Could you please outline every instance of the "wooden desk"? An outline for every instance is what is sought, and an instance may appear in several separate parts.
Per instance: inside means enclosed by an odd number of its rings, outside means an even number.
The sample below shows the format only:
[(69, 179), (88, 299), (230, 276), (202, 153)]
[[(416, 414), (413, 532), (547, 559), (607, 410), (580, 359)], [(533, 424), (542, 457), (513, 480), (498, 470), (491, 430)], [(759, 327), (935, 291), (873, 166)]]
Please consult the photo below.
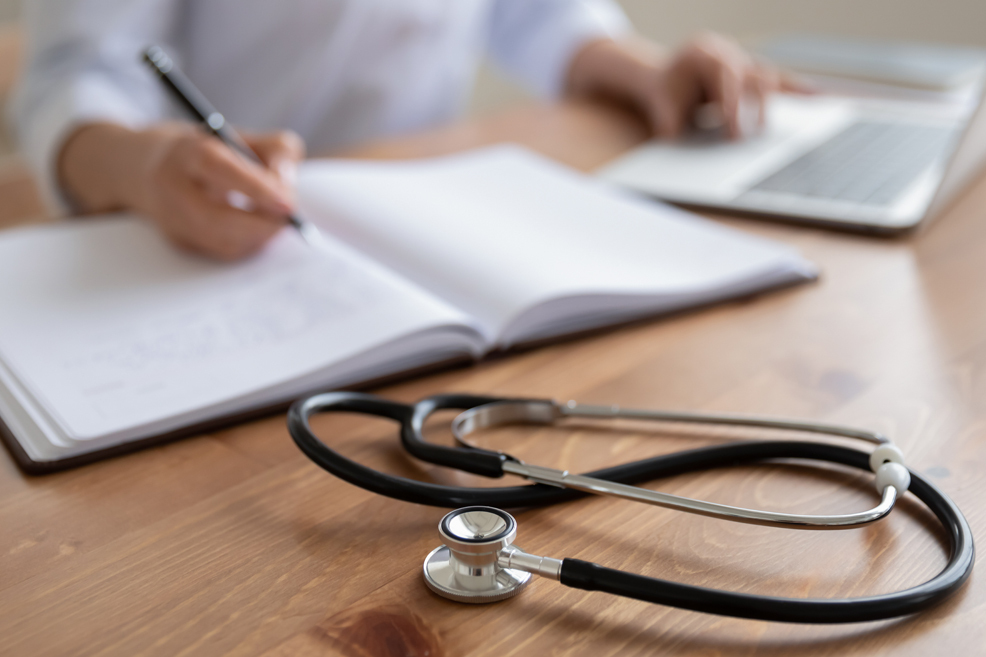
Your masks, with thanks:
[[(318, 471), (290, 442), (281, 416), (58, 475), (30, 480), (0, 456), (0, 649), (3, 655), (317, 655), (612, 654), (713, 655), (986, 655), (986, 586), (980, 571), (951, 602), (915, 618), (854, 626), (812, 627), (720, 618), (569, 589), (539, 580), (518, 598), (485, 607), (462, 606), (433, 596), (421, 582), (421, 560), (438, 542), (436, 524), (445, 511), (375, 497)], [(675, 408), (803, 416), (870, 427), (894, 436), (915, 468), (943, 487), (966, 512), (981, 545), (986, 545), (986, 224), (986, 185), (980, 184), (925, 233), (892, 241), (747, 220), (726, 220), (731, 226), (791, 243), (825, 269), (820, 283), (622, 329), (389, 387), (378, 392), (407, 402), (440, 391), (469, 391)], [(739, 525), (603, 499), (587, 499), (560, 507), (519, 513), (519, 545), (534, 553), (573, 557), (699, 585), (788, 596), (852, 596), (907, 587), (934, 575), (945, 561), (941, 535), (920, 505), (908, 499), (888, 520), (870, 528), (841, 532), (798, 532)], [(573, 106), (531, 109), (361, 149), (368, 157), (422, 156), (510, 138), (588, 170), (642, 139), (640, 128), (614, 110)], [(661, 481), (662, 491), (784, 511), (830, 512), (867, 507), (875, 499), (867, 475), (765, 465)], [(498, 433), (497, 443), (532, 461), (583, 470), (713, 441), (690, 432), (649, 433), (632, 426), (613, 437), (583, 426), (564, 442), (557, 431)], [(463, 484), (474, 480), (414, 463), (399, 450), (391, 424), (338, 415), (317, 420), (319, 433), (347, 455), (400, 474)]]

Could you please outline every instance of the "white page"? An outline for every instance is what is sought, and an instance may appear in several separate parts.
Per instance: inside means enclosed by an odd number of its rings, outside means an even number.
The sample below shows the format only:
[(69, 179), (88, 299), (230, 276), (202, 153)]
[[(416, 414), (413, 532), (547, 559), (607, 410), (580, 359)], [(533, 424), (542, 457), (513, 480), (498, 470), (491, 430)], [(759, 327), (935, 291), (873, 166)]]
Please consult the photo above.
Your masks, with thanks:
[(666, 205), (634, 197), (515, 146), (500, 146), (432, 160), (407, 162), (320, 161), (304, 165), (298, 188), (306, 214), (344, 240), (478, 318), (503, 345), (524, 337), (509, 329), (512, 322), (524, 323), (521, 314), (548, 302), (568, 299), (567, 312), (593, 312), (592, 304), (615, 294), (631, 298), (632, 314), (644, 312), (639, 295), (649, 295), (655, 309), (683, 305), (654, 300), (659, 296), (714, 298), (717, 290), (739, 288), (752, 280), (767, 285), (779, 277), (802, 278), (813, 276), (813, 267), (791, 249), (723, 227)]
[(433, 296), (400, 279), (331, 238), (326, 241), (334, 255), (327, 257), (307, 247), (293, 231), (283, 231), (261, 255), (243, 263), (220, 264), (174, 250), (151, 228), (135, 218), (81, 219), (78, 224), (5, 231), (0, 242), (0, 358), (41, 406), (48, 410), (69, 439), (86, 440), (103, 437), (253, 394), (359, 356), (371, 365), (374, 347), (436, 327), (468, 324), (469, 319)]

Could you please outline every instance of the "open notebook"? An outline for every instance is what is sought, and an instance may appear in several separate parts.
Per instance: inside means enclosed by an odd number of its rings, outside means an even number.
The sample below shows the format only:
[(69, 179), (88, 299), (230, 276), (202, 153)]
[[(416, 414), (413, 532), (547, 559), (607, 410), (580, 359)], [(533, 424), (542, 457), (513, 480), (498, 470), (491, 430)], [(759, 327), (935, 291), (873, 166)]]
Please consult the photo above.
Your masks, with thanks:
[(299, 184), (302, 214), (319, 225), (327, 238), (327, 252), (312, 250), (293, 232), (285, 229), (261, 255), (243, 263), (220, 264), (174, 250), (144, 221), (118, 216), (0, 232), (0, 431), (24, 469), (49, 471), (202, 429), (258, 409), (277, 407), (306, 392), (352, 385), (446, 361), (479, 358), (490, 351), (701, 304), (812, 278), (816, 270), (790, 248), (739, 233), (667, 206), (632, 197), (517, 147), (501, 146), (425, 161), (401, 162), (314, 161), (303, 166)]

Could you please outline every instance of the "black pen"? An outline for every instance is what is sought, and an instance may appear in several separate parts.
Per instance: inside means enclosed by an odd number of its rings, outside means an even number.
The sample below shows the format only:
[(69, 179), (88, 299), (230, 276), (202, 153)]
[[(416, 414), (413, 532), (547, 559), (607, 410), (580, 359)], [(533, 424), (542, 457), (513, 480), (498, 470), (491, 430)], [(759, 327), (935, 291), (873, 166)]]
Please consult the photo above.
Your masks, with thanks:
[[(236, 131), (173, 62), (164, 50), (158, 46), (150, 46), (144, 52), (144, 61), (151, 66), (174, 96), (210, 132), (234, 150), (249, 160), (263, 165), (258, 156)], [(289, 222), (309, 245), (320, 249), (324, 248), (324, 239), (315, 225), (292, 214), (287, 217)]]

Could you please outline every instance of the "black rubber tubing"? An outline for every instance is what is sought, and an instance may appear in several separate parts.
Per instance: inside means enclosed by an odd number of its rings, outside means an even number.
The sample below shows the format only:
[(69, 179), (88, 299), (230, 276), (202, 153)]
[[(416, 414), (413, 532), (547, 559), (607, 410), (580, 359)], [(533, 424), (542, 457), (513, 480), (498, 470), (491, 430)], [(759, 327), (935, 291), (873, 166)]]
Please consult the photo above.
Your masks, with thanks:
[[(668, 606), (733, 617), (795, 623), (846, 623), (872, 621), (912, 614), (931, 607), (955, 593), (970, 576), (976, 555), (971, 530), (960, 510), (941, 490), (912, 471), (910, 491), (928, 507), (947, 531), (950, 547), (949, 563), (938, 575), (923, 584), (898, 592), (843, 600), (783, 598), (721, 591), (642, 576), (575, 559), (563, 559), (560, 583), (578, 589), (604, 592)], [(403, 501), (448, 508), (477, 505), (511, 508), (543, 506), (581, 497), (587, 494), (538, 484), (496, 488), (464, 488), (417, 481), (382, 473), (350, 460), (326, 446), (310, 429), (307, 416), (316, 412), (361, 412), (388, 418), (401, 423), (402, 433), (412, 426), (412, 419), (423, 421), (415, 416), (415, 407), (360, 393), (330, 393), (316, 397), (324, 403), (311, 406), (306, 399), (294, 404), (288, 414), (288, 429), (297, 446), (316, 464), (345, 481), (369, 491)], [(825, 461), (869, 471), (869, 454), (840, 446), (804, 441), (756, 441), (693, 449), (590, 472), (585, 475), (621, 483), (632, 484), (681, 474), (772, 459), (801, 459)], [(424, 400), (420, 403), (433, 410), (459, 406)], [(479, 401), (487, 398), (449, 396), (440, 400)]]
[[(576, 559), (563, 559), (560, 581), (566, 586), (591, 591), (600, 591), (664, 605), (719, 615), (779, 622), (827, 624), (872, 621), (908, 615), (927, 609), (955, 593), (965, 582), (971, 573), (975, 556), (971, 529), (956, 505), (934, 485), (912, 472), (910, 491), (930, 508), (945, 528), (949, 538), (951, 552), (948, 564), (937, 576), (922, 584), (899, 592), (841, 600), (823, 599), (793, 599), (722, 591), (651, 578), (608, 568)], [(868, 456), (855, 450), (823, 444), (816, 458), (869, 471)]]

